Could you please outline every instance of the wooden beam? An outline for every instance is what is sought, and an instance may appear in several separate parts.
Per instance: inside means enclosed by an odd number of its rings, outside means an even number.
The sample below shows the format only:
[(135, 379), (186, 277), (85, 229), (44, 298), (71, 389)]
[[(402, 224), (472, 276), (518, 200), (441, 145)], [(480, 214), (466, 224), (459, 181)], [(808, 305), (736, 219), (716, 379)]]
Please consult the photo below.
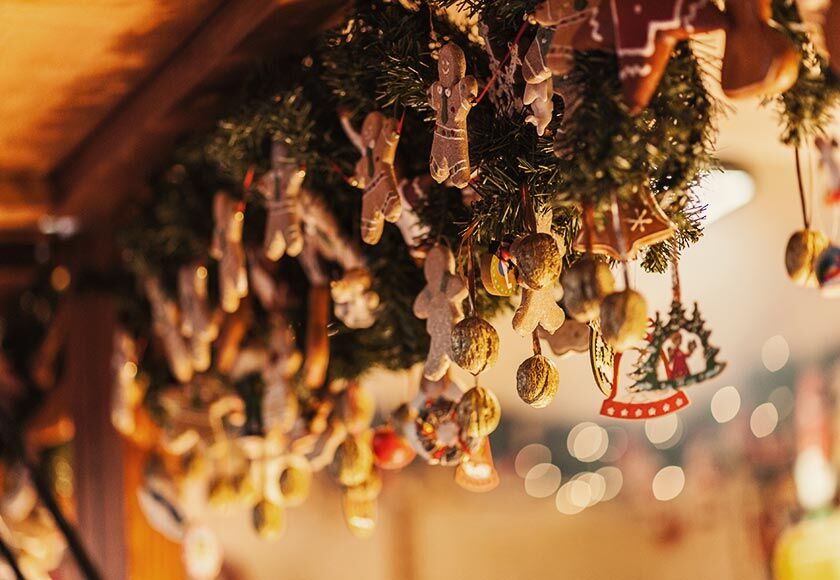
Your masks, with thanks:
[(58, 215), (76, 215), (83, 227), (111, 215), (124, 193), (120, 190), (133, 178), (142, 178), (143, 172), (138, 175), (138, 153), (142, 150), (145, 133), (149, 127), (154, 127), (232, 52), (245, 38), (283, 5), (293, 4), (305, 0), (225, 0), (216, 9), (154, 73), (122, 102), (77, 149), (62, 162), (53, 174), (53, 180), (63, 199), (57, 211)]
[(0, 230), (26, 230), (35, 229), (40, 218), (50, 211), (54, 197), (50, 182), (46, 179), (37, 177), (0, 175)]

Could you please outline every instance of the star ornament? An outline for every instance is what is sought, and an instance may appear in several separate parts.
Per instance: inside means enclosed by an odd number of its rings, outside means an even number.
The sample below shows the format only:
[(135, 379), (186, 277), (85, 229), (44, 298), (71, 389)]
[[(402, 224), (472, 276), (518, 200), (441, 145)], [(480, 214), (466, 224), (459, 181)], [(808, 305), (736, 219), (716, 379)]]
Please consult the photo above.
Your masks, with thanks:
[(646, 107), (656, 90), (673, 51), (678, 42), (693, 35), (726, 28), (727, 22), (725, 15), (712, 0), (601, 0), (600, 5), (594, 8), (590, 18), (578, 30), (573, 42), (574, 47), (583, 50), (595, 48), (615, 51), (619, 62), (619, 72), (624, 98), (631, 114), (638, 114)]

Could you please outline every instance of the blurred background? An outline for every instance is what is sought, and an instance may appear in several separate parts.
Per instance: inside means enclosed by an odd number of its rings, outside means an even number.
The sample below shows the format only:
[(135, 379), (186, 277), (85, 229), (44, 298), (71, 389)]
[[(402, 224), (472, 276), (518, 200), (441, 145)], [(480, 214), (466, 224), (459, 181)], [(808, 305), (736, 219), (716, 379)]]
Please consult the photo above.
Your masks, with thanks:
[[(515, 395), (515, 370), (531, 346), (512, 332), (508, 319), (493, 321), (502, 334), (502, 360), (480, 380), (499, 395), (504, 413), (502, 424), (491, 440), (501, 485), (487, 494), (471, 494), (454, 483), (452, 470), (415, 465), (386, 476), (377, 529), (370, 539), (356, 539), (344, 528), (339, 491), (317, 476), (309, 502), (288, 513), (287, 531), (280, 542), (261, 542), (251, 527), (250, 513), (206, 514), (224, 553), (223, 579), (508, 580), (560, 577), (572, 580), (752, 580), (778, 578), (840, 578), (840, 515), (832, 514), (840, 456), (840, 302), (791, 284), (782, 261), (788, 236), (801, 222), (792, 151), (779, 143), (776, 113), (757, 102), (728, 103), (720, 118), (719, 156), (728, 171), (707, 181), (703, 194), (712, 218), (703, 240), (684, 254), (680, 267), (684, 302), (698, 302), (727, 368), (717, 379), (686, 389), (691, 404), (681, 413), (647, 421), (615, 422), (599, 416), (603, 396), (593, 382), (587, 353), (555, 357), (561, 376), (560, 394), (548, 408), (534, 411)], [(5, 310), (20, 308), (22, 293), (57, 255), (75, 266), (106, 273), (113, 254), (114, 217), (129, 199), (144, 198), (144, 177), (165, 157), (178, 137), (211, 124), (247, 64), (258, 55), (283, 50), (291, 35), (300, 43), (335, 20), (342, 2), (287, 0), (133, 0), (89, 0), (84, 8), (62, 0), (0, 0), (0, 299)], [(110, 370), (106, 359), (114, 310), (102, 297), (88, 297), (71, 312), (63, 385), (36, 411), (26, 442), (38, 451), (60, 503), (107, 578), (144, 577), (141, 567), (171, 563), (171, 578), (184, 578), (180, 550), (150, 532), (135, 531), (143, 553), (130, 553), (129, 531), (141, 515), (133, 497), (141, 473), (108, 421)], [(417, 394), (420, 369), (405, 373), (374, 373), (363, 381), (375, 394), (381, 417)], [(668, 312), (670, 277), (633, 272), (634, 281), (655, 309)], [(68, 559), (62, 546), (45, 548), (32, 528), (33, 557)], [(816, 203), (816, 223), (836, 235), (837, 217)], [(51, 575), (56, 578), (77, 577), (67, 562)], [(23, 387), (4, 379), (7, 399)], [(64, 272), (51, 271), (51, 284), (60, 289)]]

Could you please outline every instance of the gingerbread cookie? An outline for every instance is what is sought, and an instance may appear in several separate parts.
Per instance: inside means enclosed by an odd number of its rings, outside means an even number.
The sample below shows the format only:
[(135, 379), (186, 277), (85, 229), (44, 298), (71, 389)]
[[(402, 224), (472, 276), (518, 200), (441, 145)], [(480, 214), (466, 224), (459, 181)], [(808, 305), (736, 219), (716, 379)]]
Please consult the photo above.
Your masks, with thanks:
[[(574, 63), (574, 48), (583, 50), (595, 47), (575, 46), (575, 37), (579, 28), (592, 18), (600, 0), (587, 0), (583, 2), (576, 0), (547, 0), (537, 6), (533, 18), (542, 27), (552, 27), (541, 34), (539, 31), (531, 48), (537, 48), (541, 54), (541, 60), (545, 67), (556, 75), (561, 76), (568, 74), (572, 70)], [(529, 49), (532, 58), (530, 63), (532, 67), (539, 62), (533, 59), (538, 55), (532, 54)], [(527, 82), (532, 82), (528, 77), (524, 66), (523, 71)]]
[(415, 300), (413, 308), (416, 317), (427, 320), (426, 327), (431, 339), (431, 344), (424, 370), (424, 376), (430, 380), (440, 380), (448, 370), (451, 360), (451, 336), (453, 326), (464, 318), (462, 303), (467, 296), (467, 289), (460, 278), (455, 273), (455, 259), (450, 249), (442, 245), (436, 245), (429, 252), (424, 265), (424, 272), (427, 284)]
[(213, 205), (214, 221), (214, 228), (212, 244), (210, 252), (212, 257), (220, 261), (219, 272), (220, 293), (222, 309), (226, 312), (233, 313), (238, 309), (241, 299), (248, 295), (248, 282), (245, 253), (242, 244), (242, 234), (244, 219), (242, 204), (223, 191), (218, 191), (215, 196)]
[(364, 268), (357, 268), (344, 273), (342, 278), (331, 283), (331, 293), (334, 304), (334, 314), (346, 326), (353, 329), (370, 328), (376, 321), (375, 313), (380, 303), (379, 295), (371, 289), (372, 281), (370, 273)]
[(547, 342), (554, 354), (561, 357), (572, 352), (579, 352), (581, 353), (589, 351), (590, 335), (590, 328), (588, 324), (579, 322), (571, 318), (567, 318), (561, 327), (553, 333), (540, 329), (539, 331), (539, 337)]
[(438, 65), (439, 81), (435, 82), (429, 90), (429, 101), (436, 114), (436, 125), (430, 159), (430, 174), (439, 184), (449, 179), (453, 186), (463, 188), (468, 184), (471, 176), (467, 127), (467, 118), (478, 92), (477, 80), (471, 76), (466, 76), (466, 60), (463, 51), (455, 44), (449, 43), (440, 48)]
[(554, 107), (553, 99), (554, 93), (552, 77), (537, 84), (526, 83), (525, 91), (522, 103), (531, 107), (531, 114), (526, 117), (525, 121), (535, 126), (538, 135), (542, 136), (552, 119)]
[(267, 214), (264, 244), (265, 255), (272, 261), (278, 261), (285, 253), (293, 257), (299, 254), (303, 246), (303, 236), (301, 230), (301, 209), (298, 195), (305, 176), (305, 171), (294, 160), (289, 158), (286, 146), (282, 142), (276, 141), (272, 144), (271, 157), (271, 170), (264, 175), (257, 185), (258, 191), (265, 197)]
[(429, 234), (429, 227), (421, 222), (416, 210), (428, 195), (428, 191), (431, 181), (430, 176), (424, 175), (410, 181), (405, 179), (400, 183), (399, 192), (402, 205), (402, 212), (397, 224), (412, 257), (419, 261), (424, 259), (428, 249), (424, 244)]
[(731, 98), (744, 98), (781, 93), (787, 90), (796, 82), (801, 57), (791, 41), (783, 32), (770, 25), (772, 15), (771, 0), (742, 0), (737, 2), (727, 1), (727, 14), (732, 24), (726, 35), (725, 49), (721, 73), (721, 82), (724, 93)]
[(342, 125), (349, 138), (357, 147), (362, 155), (356, 165), (355, 178), (356, 185), (364, 190), (362, 207), (361, 228), (363, 242), (370, 244), (377, 244), (381, 238), (385, 221), (393, 223), (399, 219), (401, 212), (401, 204), (394, 167), (395, 156), (399, 138), (396, 121), (378, 112), (371, 112), (366, 116), (360, 135), (353, 129), (346, 115), (342, 115)]
[[(565, 313), (556, 302), (554, 285), (550, 284), (540, 289), (532, 290), (523, 285), (521, 302), (514, 315), (512, 324), (515, 331), (522, 336), (526, 336), (530, 334), (539, 326), (552, 333), (562, 326), (565, 320)], [(552, 234), (552, 226), (553, 212), (549, 210), (537, 216), (537, 233)], [(564, 253), (563, 245), (558, 242), (558, 248)]]

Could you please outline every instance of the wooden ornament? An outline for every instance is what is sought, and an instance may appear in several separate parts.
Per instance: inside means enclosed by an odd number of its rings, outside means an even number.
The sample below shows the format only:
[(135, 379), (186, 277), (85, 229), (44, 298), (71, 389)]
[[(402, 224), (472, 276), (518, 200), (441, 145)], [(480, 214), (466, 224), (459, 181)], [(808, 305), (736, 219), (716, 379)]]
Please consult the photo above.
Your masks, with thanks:
[(829, 246), (829, 240), (823, 233), (817, 230), (805, 229), (794, 233), (787, 243), (785, 255), (785, 263), (788, 275), (794, 283), (801, 286), (814, 288), (819, 285), (816, 274), (815, 266), (816, 258)]
[(220, 299), (223, 310), (228, 313), (233, 313), (238, 309), (241, 299), (248, 295), (248, 281), (245, 252), (242, 246), (242, 235), (244, 220), (242, 204), (223, 191), (218, 191), (214, 197), (213, 206), (214, 228), (210, 255), (219, 262)]
[(498, 427), (501, 417), (501, 408), (497, 398), (493, 392), (480, 386), (476, 386), (464, 393), (457, 405), (456, 411), (461, 429), (466, 436), (476, 438), (483, 438), (489, 436)]
[(554, 95), (553, 80), (549, 78), (539, 83), (526, 83), (523, 99), (523, 104), (531, 107), (531, 114), (525, 117), (525, 122), (535, 126), (537, 134), (541, 136), (545, 133), (548, 125), (552, 121), (554, 106), (553, 99)]
[(424, 273), (427, 284), (414, 301), (413, 312), (418, 318), (427, 320), (426, 327), (431, 339), (430, 349), (424, 369), (424, 376), (431, 380), (440, 380), (447, 372), (451, 359), (451, 338), (453, 326), (463, 318), (463, 301), (468, 295), (467, 289), (459, 276), (455, 275), (455, 259), (451, 249), (442, 245), (436, 245), (429, 252), (424, 265)]
[(494, 296), (512, 296), (515, 291), (517, 285), (515, 272), (510, 261), (500, 259), (496, 254), (490, 253), (482, 255), (479, 261), (480, 278), (483, 286), (488, 293)]
[[(656, 201), (649, 189), (645, 187), (638, 196), (618, 200), (618, 218), (622, 238), (626, 245), (626, 259), (631, 261), (637, 258), (640, 252), (649, 246), (669, 239), (674, 235), (675, 227)], [(576, 251), (583, 252), (589, 251), (606, 255), (619, 261), (623, 257), (617, 231), (611, 213), (605, 212), (603, 221), (595, 221), (593, 208), (588, 207), (583, 209), (585, 226), (581, 229), (575, 241), (574, 247)], [(587, 245), (587, 233), (591, 239)]]
[(360, 135), (355, 131), (346, 115), (342, 115), (342, 125), (348, 136), (362, 155), (357, 163), (355, 173), (355, 184), (364, 191), (362, 204), (361, 231), (362, 240), (369, 244), (377, 244), (381, 238), (385, 221), (393, 223), (399, 219), (401, 212), (401, 204), (394, 166), (396, 151), (399, 139), (399, 134), (396, 120), (385, 117), (381, 112), (371, 112), (365, 118)]
[(453, 329), (451, 336), (451, 345), (452, 359), (456, 364), (474, 375), (481, 373), (485, 369), (494, 365), (498, 357), (499, 351), (499, 337), (497, 332), (491, 324), (477, 316), (471, 316), (457, 323)]
[(301, 205), (299, 199), (299, 192), (307, 172), (289, 156), (286, 145), (279, 141), (272, 143), (271, 156), (271, 169), (257, 182), (257, 189), (265, 198), (267, 214), (264, 241), (264, 253), (271, 261), (277, 261), (285, 255), (295, 257), (301, 252), (304, 242), (301, 226)]
[(218, 335), (218, 329), (211, 317), (207, 288), (208, 276), (207, 268), (202, 265), (194, 264), (179, 268), (178, 287), (181, 314), (181, 324), (180, 328), (182, 335), (188, 339), (194, 368), (198, 372), (204, 372), (208, 370), (211, 364), (211, 345)]
[(371, 289), (372, 283), (372, 278), (367, 268), (358, 268), (345, 272), (340, 279), (331, 282), (330, 289), (333, 302), (333, 310), (336, 317), (348, 328), (355, 329), (370, 328), (376, 321), (375, 313), (380, 304), (379, 295)]
[(539, 337), (547, 342), (552, 351), (556, 356), (561, 357), (573, 352), (587, 352), (589, 348), (589, 341), (590, 329), (588, 324), (579, 322), (571, 318), (567, 318), (561, 327), (552, 333), (550, 333), (542, 329), (539, 330)]
[[(530, 66), (523, 66), (523, 75), (528, 83), (533, 76), (544, 76), (546, 70), (560, 77), (571, 72), (574, 64), (574, 45), (579, 28), (592, 18), (600, 0), (587, 0), (583, 2), (576, 0), (546, 0), (536, 7), (533, 17), (536, 22), (545, 28), (540, 29), (534, 42), (526, 55), (526, 61)], [(531, 53), (537, 45), (541, 58), (536, 61), (536, 55)], [(536, 75), (531, 71), (540, 71)]]
[(569, 314), (579, 322), (589, 322), (598, 318), (602, 301), (613, 291), (615, 282), (608, 266), (604, 261), (587, 254), (570, 267), (565, 270), (561, 276), (561, 281), (564, 291), (564, 304)]
[(329, 360), (329, 340), (328, 333), (330, 292), (328, 288), (313, 286), (309, 289), (305, 354), (303, 370), (303, 382), (309, 389), (316, 389), (321, 387), (326, 379)]
[(180, 332), (179, 323), (180, 314), (174, 301), (165, 295), (157, 278), (152, 277), (145, 280), (145, 291), (152, 310), (153, 326), (156, 334), (161, 341), (170, 371), (175, 378), (182, 383), (187, 383), (192, 379), (194, 372), (193, 360), (188, 347)]
[(543, 408), (553, 401), (559, 387), (559, 372), (551, 361), (541, 354), (537, 354), (525, 360), (519, 367), (517, 371), (517, 392), (523, 401), (534, 408)]
[(727, 32), (721, 74), (721, 83), (724, 93), (731, 98), (745, 98), (784, 93), (796, 82), (801, 56), (786, 34), (769, 24), (772, 17), (771, 0), (727, 1), (726, 7), (731, 26)]
[(840, 1), (836, 0), (831, 0), (827, 9), (823, 26), (825, 42), (830, 58), (830, 64), (835, 74), (840, 76)]
[(646, 299), (639, 293), (630, 289), (625, 290), (611, 294), (605, 298), (601, 305), (600, 316), (601, 333), (608, 344), (619, 353), (636, 345), (645, 337), (648, 319)]
[(428, 251), (427, 240), (430, 230), (429, 226), (423, 223), (418, 215), (417, 210), (428, 196), (428, 191), (432, 182), (431, 177), (425, 174), (411, 180), (403, 179), (399, 185), (399, 191), (402, 207), (402, 211), (397, 225), (409, 250), (410, 255), (419, 263), (425, 259)]
[(418, 454), (430, 465), (454, 465), (460, 462), (466, 452), (470, 451), (477, 440), (468, 436), (462, 429), (458, 419), (457, 405), (462, 395), (461, 387), (447, 374), (441, 380), (433, 381), (426, 379), (422, 381), (420, 390), (402, 424), (403, 434)]
[(471, 175), (468, 141), (467, 117), (478, 94), (478, 84), (474, 77), (466, 76), (466, 59), (462, 50), (456, 44), (448, 43), (439, 50), (438, 66), (439, 80), (431, 85), (428, 95), (429, 102), (436, 115), (436, 125), (430, 159), (430, 174), (439, 183), (449, 180), (454, 187), (463, 188), (468, 185)]

